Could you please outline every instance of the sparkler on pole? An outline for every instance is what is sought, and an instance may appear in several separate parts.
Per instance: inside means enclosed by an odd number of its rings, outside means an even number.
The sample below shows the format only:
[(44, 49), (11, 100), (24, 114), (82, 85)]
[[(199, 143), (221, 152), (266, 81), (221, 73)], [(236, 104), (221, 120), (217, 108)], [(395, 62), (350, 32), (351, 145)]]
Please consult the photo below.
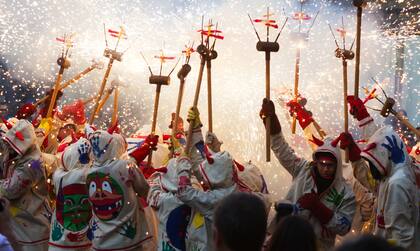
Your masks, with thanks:
[[(211, 61), (217, 58), (217, 51), (214, 50), (215, 44), (217, 39), (221, 39), (225, 38), (219, 34), (223, 32), (222, 31), (218, 29), (218, 24), (216, 23), (215, 29), (212, 29), (213, 25), (211, 20), (209, 20), (209, 22), (207, 26), (207, 30), (199, 30), (200, 33), (206, 36), (207, 36), (207, 41), (206, 43), (207, 49), (210, 53), (206, 58), (207, 80), (208, 102), (208, 130), (209, 132), (213, 132), (213, 126), (212, 105), (212, 86)], [(213, 43), (210, 47), (210, 37), (214, 37)]]
[(354, 91), (354, 95), (357, 99), (358, 98), (359, 92), (359, 85), (360, 65), (360, 55), (361, 39), (361, 35), (362, 15), (362, 7), (366, 4), (365, 0), (353, 0), (353, 5), (358, 8), (357, 9), (357, 13), (356, 32), (356, 49), (355, 70), (355, 78)]
[[(223, 36), (220, 35), (220, 31), (216, 30), (208, 29), (210, 30), (204, 30), (204, 16), (202, 16), (201, 30), (197, 31), (201, 34), (201, 42), (199, 46), (198, 46), (196, 50), (200, 55), (200, 66), (198, 76), (193, 103), (193, 107), (197, 107), (198, 103), (201, 86), (202, 78), (205, 64), (211, 60), (217, 58), (217, 52), (214, 50), (216, 39), (223, 39)], [(188, 155), (191, 147), (192, 133), (193, 129), (191, 124), (189, 124), (185, 151)], [(210, 42), (210, 37), (215, 39), (210, 47), (211, 40)], [(205, 40), (204, 42), (204, 36), (207, 36)], [(210, 102), (209, 107), (212, 106)], [(211, 93), (210, 95), (210, 101), (211, 99)], [(209, 113), (209, 118), (211, 115)], [(210, 86), (211, 88), (211, 81)]]
[(107, 81), (113, 65), (114, 60), (121, 61), (122, 59), (123, 53), (119, 52), (117, 52), (118, 45), (120, 40), (122, 39), (126, 39), (127, 37), (126, 33), (123, 27), (121, 25), (119, 31), (111, 30), (113, 29), (108, 29), (108, 33), (113, 37), (117, 37), (117, 41), (114, 49), (109, 49), (108, 47), (108, 43), (106, 37), (106, 33), (105, 26), (104, 24), (104, 28), (106, 47), (103, 55), (108, 58), (109, 58), (109, 60), (105, 74), (102, 80), (100, 88), (93, 108), (88, 123), (92, 124), (94, 120), (96, 115), (100, 110), (100, 108), (98, 111), (99, 104), (101, 100)]
[[(152, 120), (151, 134), (154, 135), (156, 130), (157, 119), (159, 103), (161, 88), (162, 85), (166, 85), (166, 86), (170, 84), (170, 76), (179, 62), (179, 59), (176, 63), (168, 75), (162, 75), (163, 64), (168, 60), (172, 60), (176, 58), (175, 57), (169, 56), (165, 56), (163, 52), (163, 50), (161, 50), (161, 55), (154, 57), (160, 59), (160, 68), (159, 75), (154, 75), (149, 64), (148, 63), (146, 59), (142, 53), (141, 54), (146, 63), (151, 74), (149, 78), (149, 83), (152, 84), (156, 85), (156, 89), (154, 103), (154, 108)], [(147, 164), (150, 168), (152, 159), (153, 151), (151, 151), (148, 157)]]
[(69, 59), (69, 51), (73, 46), (73, 39), (72, 41), (73, 34), (72, 34), (68, 36), (65, 34), (63, 38), (56, 38), (57, 41), (63, 43), (64, 45), (63, 49), (62, 50), (61, 56), (58, 58), (57, 63), (60, 67), (54, 86), (49, 106), (47, 111), (47, 115), (46, 118), (48, 119), (52, 117), (53, 113), (54, 104), (55, 104), (59, 90), (60, 85), (64, 71), (64, 70), (69, 68), (71, 64)]
[[(93, 64), (88, 67), (81, 72), (79, 73), (71, 79), (65, 82), (59, 86), (59, 91), (61, 91), (69, 86), (74, 83), (75, 83), (86, 75), (90, 72), (95, 69), (102, 69), (103, 67), (103, 63), (94, 61)], [(34, 106), (37, 106), (43, 103), (47, 100), (49, 96), (47, 95), (36, 102), (35, 101)]]
[(176, 135), (178, 132), (179, 117), (183, 96), (185, 83), (185, 79), (191, 70), (191, 66), (189, 64), (190, 57), (193, 52), (195, 51), (193, 48), (194, 42), (191, 46), (191, 47), (186, 45), (185, 50), (181, 51), (185, 54), (185, 62), (182, 66), (180, 70), (178, 71), (177, 76), (180, 80), (180, 84), (179, 88), (177, 101), (175, 115), (174, 123), (172, 125), (172, 151), (171, 155), (173, 155), (175, 142), (176, 138)]
[(373, 88), (372, 91), (365, 89), (366, 93), (369, 93), (367, 97), (365, 99), (364, 103), (372, 99), (375, 99), (382, 104), (382, 108), (381, 109), (377, 109), (369, 107), (368, 108), (381, 112), (379, 113), (384, 117), (388, 117), (390, 113), (391, 114), (392, 114), (403, 124), (418, 137), (420, 137), (420, 130), (419, 130), (412, 125), (408, 120), (408, 119), (401, 114), (395, 111), (393, 108), (396, 102), (393, 98), (388, 97), (386, 93), (379, 83), (373, 78), (372, 79), (376, 84), (376, 86), (380, 88), (386, 99), (383, 101), (378, 98), (378, 95), (374, 94), (377, 88)]
[[(276, 37), (274, 41), (269, 41), (269, 34), (270, 28), (278, 29), (278, 26), (275, 20), (270, 18), (273, 14), (269, 12), (269, 7), (267, 7), (267, 13), (260, 19), (252, 19), (250, 15), (248, 14), (250, 21), (258, 40), (256, 47), (257, 51), (265, 52), (265, 98), (270, 100), (270, 65), (271, 53), (278, 52), (279, 48), (278, 40), (283, 29), (288, 20), (287, 17), (284, 23)], [(270, 142), (270, 132), (271, 120), (270, 116), (265, 118), (266, 132), (266, 161), (270, 162), (271, 157)], [(264, 24), (266, 27), (266, 41), (262, 41), (253, 22)]]
[[(348, 132), (348, 109), (347, 100), (348, 90), (347, 67), (347, 60), (352, 60), (354, 57), (354, 53), (352, 50), (353, 43), (349, 50), (346, 49), (345, 39), (346, 35), (346, 31), (344, 25), (344, 20), (342, 17), (342, 27), (341, 29), (337, 29), (342, 39), (343, 48), (340, 48), (330, 24), (329, 26), (330, 30), (333, 37), (336, 45), (335, 56), (338, 58), (342, 59), (343, 71), (343, 88), (344, 120), (344, 130), (347, 134)], [(349, 161), (349, 153), (348, 149), (345, 149), (345, 162), (348, 163)]]
[[(296, 103), (298, 100), (298, 95), (299, 91), (298, 87), (299, 85), (300, 69), (301, 49), (308, 40), (310, 31), (314, 24), (320, 11), (318, 11), (314, 18), (312, 23), (306, 33), (301, 31), (303, 21), (307, 21), (311, 19), (311, 17), (303, 12), (303, 2), (301, 0), (300, 11), (293, 14), (293, 19), (299, 21), (298, 28), (298, 32), (293, 34), (294, 38), (297, 42), (296, 55), (295, 65), (294, 86), (294, 96)], [(296, 134), (296, 114), (293, 114), (292, 125), (292, 134)]]

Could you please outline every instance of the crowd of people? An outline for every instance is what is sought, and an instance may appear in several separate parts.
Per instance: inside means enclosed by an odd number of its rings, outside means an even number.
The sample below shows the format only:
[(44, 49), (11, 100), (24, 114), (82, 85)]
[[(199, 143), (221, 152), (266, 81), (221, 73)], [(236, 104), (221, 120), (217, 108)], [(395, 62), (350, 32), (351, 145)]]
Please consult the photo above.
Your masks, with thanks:
[[(281, 201), (273, 201), (261, 172), (252, 162), (240, 163), (226, 150), (222, 148), (222, 142), (212, 131), (203, 135), (198, 107), (191, 107), (188, 111), (187, 120), (192, 129), (191, 141), (186, 144), (186, 134), (182, 120), (177, 124), (171, 121), (172, 134), (167, 144), (162, 144), (162, 135), (151, 134), (138, 136), (135, 147), (128, 149), (130, 139), (120, 134), (118, 123), (114, 123), (107, 129), (99, 129), (86, 122), (84, 106), (82, 100), (54, 109), (53, 117), (47, 118), (46, 112), (50, 99), (39, 110), (32, 104), (23, 105), (15, 116), (2, 120), (0, 135), (0, 250), (108, 250), (211, 251), (338, 250), (420, 250), (420, 230), (419, 211), (420, 193), (419, 144), (409, 149), (399, 135), (391, 127), (377, 125), (360, 99), (349, 96), (350, 114), (359, 121), (362, 138), (355, 140), (351, 134), (344, 132), (337, 136), (320, 139), (312, 135), (307, 143), (313, 146), (312, 158), (307, 160), (299, 157), (285, 139), (272, 101), (264, 99), (259, 116), (263, 124), (270, 127), (271, 149), (280, 164), (292, 177), (292, 183), (286, 196)], [(288, 107), (304, 130), (313, 122), (311, 115), (296, 101), (289, 101)], [(350, 180), (343, 176), (343, 157), (346, 150), (351, 163), (354, 179)]]

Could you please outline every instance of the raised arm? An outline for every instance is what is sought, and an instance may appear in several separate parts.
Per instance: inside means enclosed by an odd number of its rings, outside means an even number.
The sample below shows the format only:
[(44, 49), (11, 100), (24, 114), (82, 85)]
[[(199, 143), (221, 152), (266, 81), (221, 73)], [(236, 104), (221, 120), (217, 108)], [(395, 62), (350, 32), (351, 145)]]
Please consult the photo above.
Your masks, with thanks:
[(309, 162), (297, 156), (292, 148), (288, 144), (285, 140), (282, 134), (281, 130), (281, 126), (275, 111), (274, 103), (270, 100), (264, 99), (260, 113), (260, 116), (263, 121), (264, 125), (266, 125), (266, 119), (271, 118), (270, 128), (271, 138), (271, 148), (276, 157), (279, 161), (282, 166), (294, 177), (296, 177), (300, 170), (305, 167)]

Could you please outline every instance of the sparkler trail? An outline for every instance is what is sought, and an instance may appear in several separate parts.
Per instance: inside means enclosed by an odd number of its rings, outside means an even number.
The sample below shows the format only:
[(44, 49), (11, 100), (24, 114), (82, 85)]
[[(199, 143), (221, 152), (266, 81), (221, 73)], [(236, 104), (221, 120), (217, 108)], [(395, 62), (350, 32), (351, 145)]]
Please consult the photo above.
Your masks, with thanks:
[[(225, 143), (223, 147), (231, 152), (238, 161), (252, 160), (267, 177), (269, 189), (279, 197), (284, 194), (290, 183), (290, 179), (275, 160), (265, 164), (265, 130), (258, 116), (258, 112), (265, 90), (261, 87), (264, 82), (264, 69), (261, 65), (261, 56), (255, 52), (255, 35), (247, 16), (258, 17), (265, 15), (267, 5), (276, 14), (279, 22), (285, 19), (283, 12), (290, 18), (299, 5), (298, 1), (219, 1), (175, 0), (161, 1), (127, 0), (115, 1), (83, 0), (65, 1), (14, 1), (0, 0), (0, 102), (5, 102), (12, 111), (20, 103), (42, 98), (54, 82), (57, 71), (56, 59), (60, 52), (55, 38), (70, 30), (77, 34), (71, 56), (72, 66), (64, 74), (63, 78), (68, 79), (90, 65), (92, 58), (106, 60), (102, 55), (105, 47), (103, 24), (112, 27), (124, 26), (129, 38), (119, 42), (118, 51), (124, 51), (130, 47), (124, 55), (124, 59), (113, 66), (110, 78), (120, 75), (124, 77), (127, 87), (120, 89), (118, 104), (121, 129), (126, 136), (151, 122), (154, 92), (148, 83), (149, 71), (139, 52), (141, 51), (147, 59), (159, 53), (157, 45), (166, 40), (166, 50), (179, 52), (179, 48), (183, 48), (187, 40), (199, 44), (200, 36), (196, 31), (201, 25), (201, 14), (223, 24), (224, 41), (217, 46), (218, 55), (217, 64), (212, 65), (213, 98), (214, 130)], [(310, 41), (305, 49), (305, 57), (302, 61), (299, 92), (309, 100), (307, 106), (319, 120), (319, 124), (330, 133), (336, 135), (342, 130), (342, 103), (342, 70), (334, 55), (335, 44), (330, 35), (328, 23), (333, 27), (340, 27), (342, 15), (346, 23), (348, 43), (354, 40), (355, 32), (355, 8), (351, 5), (334, 5), (329, 1), (305, 2), (305, 11), (313, 16), (321, 9), (310, 34)], [(394, 79), (395, 68), (396, 20), (392, 19), (389, 27), (382, 27), (383, 18), (379, 12), (385, 8), (378, 5), (370, 5), (364, 9), (363, 16), (360, 80), (361, 86), (369, 85), (372, 76), (379, 80)], [(400, 26), (400, 35), (405, 41), (405, 72), (402, 79), (403, 89), (403, 103), (413, 124), (419, 124), (420, 60), (420, 39), (409, 32), (413, 27)], [(293, 88), (293, 70), (295, 54), (289, 34), (294, 25), (286, 24), (279, 40), (280, 51), (271, 57), (271, 88), (276, 90), (283, 86), (289, 89)], [(104, 70), (95, 70), (67, 88), (61, 100), (66, 103), (78, 98), (87, 99), (99, 89)], [(160, 98), (157, 131), (171, 132), (168, 126), (178, 93), (178, 85), (174, 84), (166, 87)], [(299, 127), (296, 136), (290, 135), (289, 115), (284, 106), (277, 106), (276, 110), (288, 141), (295, 145), (298, 153), (308, 158), (310, 151)], [(185, 120), (188, 105), (193, 103), (194, 87), (199, 67), (199, 55), (195, 52), (188, 63), (193, 67), (186, 80), (183, 104), (180, 113)], [(112, 115), (112, 102), (107, 102), (97, 122), (100, 128), (108, 125)], [(198, 106), (203, 120), (207, 122), (207, 90), (204, 84)], [(389, 95), (393, 93), (394, 82), (382, 85)], [(410, 5), (402, 9), (401, 17), (413, 11), (414, 6)], [(349, 90), (353, 89), (353, 74), (349, 74)], [(380, 124), (384, 120), (375, 112), (371, 113)], [(354, 72), (354, 62), (348, 62), (348, 72)], [(153, 60), (151, 69), (159, 69), (159, 62)], [(258, 33), (265, 34), (265, 26), (257, 26)], [(303, 29), (307, 30), (312, 22), (303, 22)], [(354, 130), (354, 121), (350, 118), (350, 131)], [(108, 36), (109, 46), (114, 47), (114, 41)], [(272, 90), (272, 100), (278, 100)], [(366, 98), (361, 91), (361, 99)], [(278, 34), (274, 31), (272, 39)], [(394, 14), (388, 16), (395, 18)]]

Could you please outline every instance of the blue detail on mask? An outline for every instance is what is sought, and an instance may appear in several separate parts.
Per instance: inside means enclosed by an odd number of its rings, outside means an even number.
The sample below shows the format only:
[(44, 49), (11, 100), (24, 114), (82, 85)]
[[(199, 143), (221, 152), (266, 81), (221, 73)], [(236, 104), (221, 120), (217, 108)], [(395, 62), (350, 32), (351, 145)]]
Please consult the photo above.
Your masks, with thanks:
[(390, 157), (393, 163), (397, 164), (399, 163), (403, 163), (405, 159), (405, 155), (403, 149), (404, 149), (404, 145), (402, 141), (401, 142), (399, 147), (395, 135), (392, 135), (392, 139), (388, 136), (385, 137), (388, 142), (388, 145), (383, 143), (384, 144), (380, 144), (385, 148), (391, 153), (391, 157)]

